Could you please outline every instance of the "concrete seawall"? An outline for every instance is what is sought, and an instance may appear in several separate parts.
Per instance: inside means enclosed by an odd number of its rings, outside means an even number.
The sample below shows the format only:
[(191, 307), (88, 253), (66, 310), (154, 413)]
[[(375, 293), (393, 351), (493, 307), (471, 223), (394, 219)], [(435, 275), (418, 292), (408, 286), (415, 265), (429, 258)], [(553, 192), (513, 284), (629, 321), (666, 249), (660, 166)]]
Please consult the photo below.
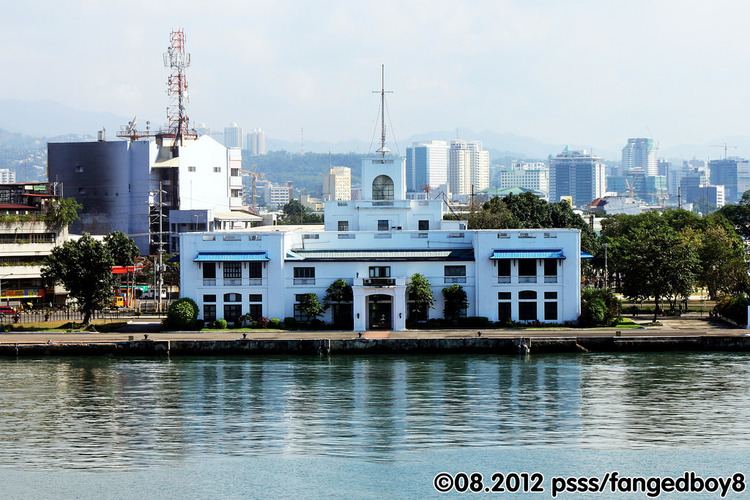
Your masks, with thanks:
[(0, 344), (0, 357), (91, 355), (139, 356), (264, 355), (374, 354), (472, 353), (487, 354), (518, 354), (614, 352), (692, 351), (697, 352), (726, 351), (750, 351), (750, 336), (713, 336), (581, 337), (485, 338), (476, 337), (454, 338), (382, 339), (331, 339), (255, 340), (248, 339), (226, 340), (197, 339), (193, 340), (146, 340), (115, 342), (75, 342)]

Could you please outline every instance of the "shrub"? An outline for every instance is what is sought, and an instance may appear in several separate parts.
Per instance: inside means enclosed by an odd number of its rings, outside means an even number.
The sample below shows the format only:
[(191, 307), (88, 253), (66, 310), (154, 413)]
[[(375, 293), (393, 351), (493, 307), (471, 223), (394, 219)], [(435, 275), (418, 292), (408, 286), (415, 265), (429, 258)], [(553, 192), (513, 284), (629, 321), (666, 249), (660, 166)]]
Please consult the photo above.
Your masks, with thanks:
[(313, 329), (317, 330), (324, 329), (326, 325), (323, 321), (317, 318), (313, 319), (309, 322), (309, 324), (310, 328)]
[(168, 308), (167, 323), (171, 328), (188, 328), (192, 327), (198, 315), (198, 307), (194, 300), (187, 298), (181, 298), (172, 303)]
[(611, 290), (596, 288), (586, 288), (582, 290), (581, 299), (581, 314), (579, 318), (579, 325), (587, 327), (604, 326), (610, 326), (616, 324), (620, 317), (620, 302)]
[(283, 325), (282, 326), (282, 321), (278, 318), (271, 318), (268, 324), (268, 328), (277, 329), (281, 329)]
[(491, 323), (487, 317), (477, 316), (468, 316), (470, 317), (458, 318), (458, 326), (465, 328), (489, 328), (491, 325)]
[(268, 328), (270, 321), (267, 317), (262, 316), (257, 320), (256, 324), (257, 328)]
[(746, 326), (748, 321), (747, 309), (749, 301), (747, 296), (743, 293), (738, 295), (726, 295), (719, 298), (714, 308), (713, 313), (733, 321), (742, 327)]
[(214, 327), (217, 329), (226, 329), (228, 326), (228, 322), (224, 319), (217, 319), (214, 323)]
[(297, 320), (293, 317), (287, 317), (283, 319), (284, 327), (285, 328), (291, 330), (293, 330), (297, 328), (298, 324)]
[(468, 300), (467, 295), (463, 287), (457, 284), (454, 284), (447, 287), (443, 288), (442, 292), (444, 299), (444, 319), (457, 320), (468, 307)]

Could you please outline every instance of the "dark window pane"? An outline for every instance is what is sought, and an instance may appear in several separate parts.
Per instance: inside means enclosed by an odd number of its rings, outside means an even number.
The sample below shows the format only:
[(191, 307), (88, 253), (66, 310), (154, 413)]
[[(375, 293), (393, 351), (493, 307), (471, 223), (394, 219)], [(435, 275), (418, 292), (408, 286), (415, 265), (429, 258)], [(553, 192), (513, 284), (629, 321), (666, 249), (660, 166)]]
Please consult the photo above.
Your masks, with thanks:
[(536, 276), (537, 272), (536, 267), (536, 259), (518, 259), (519, 272), (519, 276)]
[(249, 297), (249, 302), (262, 302), (262, 294), (250, 294)]
[(557, 276), (557, 259), (544, 259), (544, 276)]
[(511, 276), (511, 260), (499, 260), (497, 262), (498, 272), (498, 276)]
[(557, 307), (558, 302), (554, 301), (555, 302), (545, 302), (544, 307), (545, 320), (558, 320)]
[(253, 278), (257, 279), (262, 277), (262, 262), (248, 262), (249, 274), (249, 278), (253, 279)]
[(511, 300), (511, 292), (498, 292), (498, 300)]
[(519, 302), (519, 320), (524, 321), (532, 321), (537, 320), (537, 306), (536, 302)]
[(215, 279), (216, 277), (216, 264), (214, 263), (203, 263), (202, 267), (203, 271), (203, 278), (206, 279)]
[(203, 319), (207, 322), (216, 320), (216, 306), (215, 304), (212, 304), (208, 305), (204, 305), (203, 314)]
[(425, 231), (429, 230), (429, 220), (419, 220), (418, 223), (418, 230), (421, 231)]
[(498, 305), (498, 321), (508, 323), (511, 319), (511, 302), (499, 302)]
[(241, 278), (241, 263), (237, 262), (225, 262), (223, 265), (223, 277), (226, 279), (236, 279)]
[(523, 291), (519, 292), (519, 299), (522, 300), (536, 300), (537, 296), (537, 292), (533, 291)]
[(204, 304), (206, 302), (212, 303), (210, 302), (216, 302), (216, 295), (212, 294), (211, 295), (205, 294), (207, 295), (203, 295), (203, 300)]

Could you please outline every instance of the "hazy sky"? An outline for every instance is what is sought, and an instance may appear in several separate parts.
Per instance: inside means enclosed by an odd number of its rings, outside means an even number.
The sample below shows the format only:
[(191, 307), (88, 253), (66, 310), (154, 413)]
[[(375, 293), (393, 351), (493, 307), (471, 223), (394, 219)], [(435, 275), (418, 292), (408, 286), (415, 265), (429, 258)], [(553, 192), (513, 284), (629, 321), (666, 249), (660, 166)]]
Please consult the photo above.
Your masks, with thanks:
[(412, 134), (458, 127), (528, 135), (549, 142), (607, 146), (622, 145), (629, 136), (651, 135), (663, 144), (702, 143), (720, 136), (749, 134), (750, 4), (742, 1), (631, 0), (415, 1), (173, 1), (75, 1), (25, 2), (2, 0), (0, 22), (0, 98), (48, 99), (79, 108), (164, 121), (166, 71), (162, 60), (171, 28), (184, 27), (193, 64), (189, 71), (191, 118), (218, 129), (235, 120), (245, 128), (263, 127), (271, 137), (297, 139), (302, 126), (309, 140), (371, 140), (378, 100), (369, 92), (379, 87), (380, 62), (386, 64), (386, 86), (396, 91), (389, 104), (396, 135), (402, 139)]

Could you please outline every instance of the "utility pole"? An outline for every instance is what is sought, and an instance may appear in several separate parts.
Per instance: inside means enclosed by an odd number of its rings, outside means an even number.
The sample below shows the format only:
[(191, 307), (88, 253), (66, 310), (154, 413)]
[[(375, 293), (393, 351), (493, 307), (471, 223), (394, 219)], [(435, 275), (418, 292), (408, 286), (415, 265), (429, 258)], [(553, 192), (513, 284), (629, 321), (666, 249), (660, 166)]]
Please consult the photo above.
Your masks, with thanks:
[(677, 191), (677, 197), (678, 205), (678, 209), (681, 209), (681, 190), (680, 186), (678, 186)]
[(393, 93), (393, 91), (386, 91), (384, 87), (384, 64), (381, 64), (381, 89), (378, 91), (373, 91), (373, 93), (380, 94), (381, 100), (381, 105), (380, 103), (381, 111), (381, 141), (380, 148), (376, 152), (381, 154), (381, 158), (384, 158), (391, 151), (385, 146), (386, 140), (385, 111), (385, 93)]
[(608, 278), (608, 244), (604, 242), (605, 260), (604, 264), (605, 270), (605, 275), (604, 279), (605, 283), (605, 289), (609, 289)]

